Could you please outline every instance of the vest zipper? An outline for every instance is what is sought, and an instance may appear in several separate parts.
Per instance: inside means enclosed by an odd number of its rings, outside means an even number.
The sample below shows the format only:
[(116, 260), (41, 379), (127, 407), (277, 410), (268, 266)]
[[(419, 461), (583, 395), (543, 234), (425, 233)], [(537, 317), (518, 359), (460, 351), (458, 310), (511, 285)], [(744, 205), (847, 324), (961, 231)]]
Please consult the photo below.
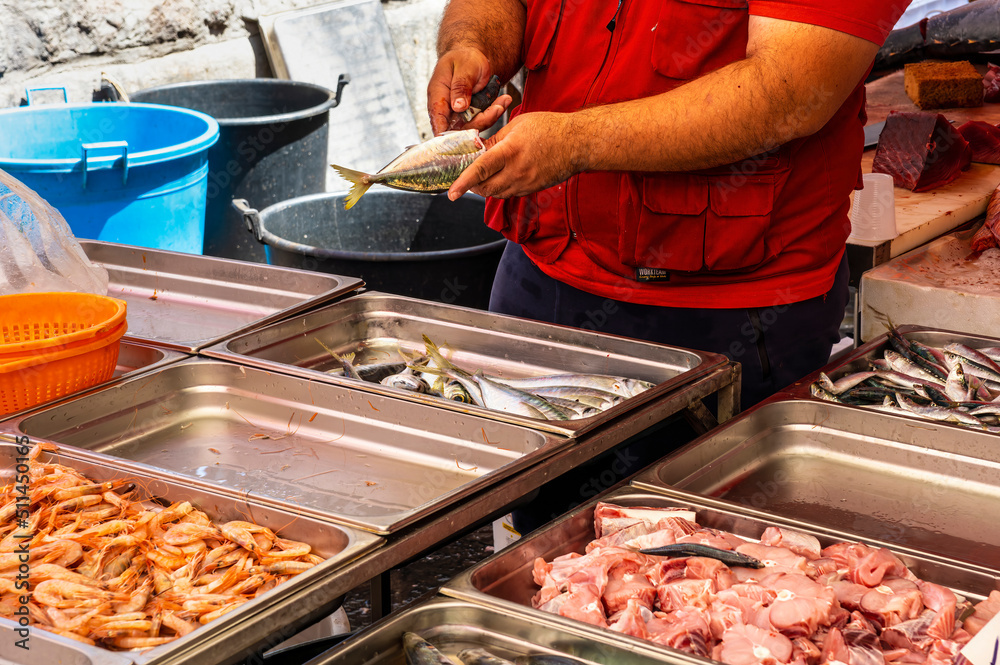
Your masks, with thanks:
[(619, 0), (615, 13), (610, 21), (606, 26), (608, 30), (613, 32), (616, 24), (617, 17), (621, 9), (622, 4), (624, 0)]

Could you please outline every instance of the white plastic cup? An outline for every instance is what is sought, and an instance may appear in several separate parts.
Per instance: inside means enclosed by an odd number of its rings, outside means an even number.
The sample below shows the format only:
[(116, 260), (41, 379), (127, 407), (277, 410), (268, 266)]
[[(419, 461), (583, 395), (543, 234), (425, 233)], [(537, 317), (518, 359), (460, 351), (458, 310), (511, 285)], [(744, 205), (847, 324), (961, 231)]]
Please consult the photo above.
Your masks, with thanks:
[(863, 189), (855, 192), (850, 216), (852, 229), (849, 240), (884, 241), (897, 237), (894, 200), (894, 183), (891, 175), (880, 173), (872, 173), (863, 175)]

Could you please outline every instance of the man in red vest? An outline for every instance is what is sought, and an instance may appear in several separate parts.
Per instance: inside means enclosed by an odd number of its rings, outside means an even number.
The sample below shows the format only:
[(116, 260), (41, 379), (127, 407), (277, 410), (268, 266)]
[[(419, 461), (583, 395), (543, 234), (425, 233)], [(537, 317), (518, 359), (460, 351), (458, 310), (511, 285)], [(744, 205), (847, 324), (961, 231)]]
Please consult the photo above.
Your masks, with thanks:
[[(440, 59), (428, 87), (428, 106), (434, 132), (439, 134), (494, 72), (507, 80), (523, 65), (527, 71), (522, 104), (490, 143), (491, 149), (451, 186), (452, 198), (470, 190), (489, 196), (486, 222), (512, 241), (498, 273), (491, 310), (725, 354), (743, 363), (744, 405), (749, 405), (825, 363), (839, 335), (847, 290), (842, 260), (849, 231), (849, 195), (859, 182), (865, 112), (863, 83), (878, 47), (908, 3), (904, 0), (681, 0), (597, 2), (583, 0), (451, 0), (438, 33)], [(468, 126), (485, 128), (501, 114), (506, 98)]]
[[(440, 27), (437, 66), (428, 86), (428, 109), (435, 134), (445, 130), (494, 72), (503, 80), (526, 68), (522, 103), (488, 144), (489, 150), (459, 177), (448, 193), (454, 199), (468, 190), (487, 196), (486, 223), (511, 239), (498, 270), (490, 303), (492, 311), (723, 354), (743, 365), (743, 406), (751, 405), (826, 363), (844, 316), (848, 292), (845, 242), (850, 232), (849, 194), (860, 185), (865, 117), (864, 82), (877, 50), (909, 0), (617, 0), (450, 0)], [(467, 126), (483, 129), (495, 122), (510, 101), (506, 97)]]

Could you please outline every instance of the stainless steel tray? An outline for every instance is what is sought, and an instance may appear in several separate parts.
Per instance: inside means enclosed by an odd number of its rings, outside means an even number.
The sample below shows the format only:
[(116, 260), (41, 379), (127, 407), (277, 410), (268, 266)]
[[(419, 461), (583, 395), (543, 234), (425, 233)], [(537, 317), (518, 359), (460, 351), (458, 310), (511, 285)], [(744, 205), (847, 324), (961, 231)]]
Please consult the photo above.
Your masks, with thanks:
[(571, 443), (568, 439), (470, 415), (446, 414), (419, 404), (216, 360), (193, 358), (65, 403), (2, 423), (0, 428), (122, 459), (171, 474), (176, 480), (242, 496), (249, 495), (285, 509), (351, 524), (380, 533), (390, 533), (549, 456)]
[(904, 561), (913, 573), (924, 580), (947, 586), (976, 601), (983, 599), (992, 590), (1000, 587), (1000, 580), (990, 571), (973, 569), (904, 550), (887, 543), (850, 534), (839, 534), (812, 527), (808, 522), (754, 517), (738, 507), (729, 508), (689, 494), (672, 493), (668, 490), (644, 491), (638, 488), (624, 488), (604, 495), (564, 516), (457, 576), (441, 588), (441, 594), (494, 608), (530, 621), (551, 622), (561, 627), (571, 628), (629, 648), (647, 648), (669, 657), (694, 657), (670, 648), (532, 608), (529, 601), (539, 588), (532, 580), (533, 563), (538, 556), (550, 562), (554, 557), (573, 552), (583, 554), (586, 544), (595, 538), (593, 523), (594, 508), (599, 500), (627, 506), (682, 507), (696, 511), (699, 524), (728, 531), (756, 540), (768, 525), (786, 526), (816, 536), (824, 547), (840, 540), (863, 540), (874, 545), (889, 547)]
[[(805, 377), (783, 389), (779, 394), (796, 398), (821, 401), (810, 394), (810, 387), (819, 377), (820, 372), (824, 372), (834, 381), (845, 375), (870, 369), (869, 360), (881, 358), (885, 349), (889, 348), (888, 335), (884, 334), (859, 347), (844, 357)], [(961, 343), (973, 348), (980, 348), (1000, 345), (1000, 338), (994, 338), (944, 330), (908, 325), (901, 325), (896, 328), (904, 337), (927, 345), (940, 347), (953, 342)], [(945, 432), (956, 430), (969, 430), (967, 426), (939, 421), (932, 421), (913, 416), (914, 419), (927, 425), (943, 427)], [(864, 409), (867, 413), (878, 413), (862, 405), (850, 408)]]
[(592, 635), (547, 622), (532, 621), (483, 606), (452, 598), (435, 597), (394, 614), (377, 624), (310, 661), (310, 665), (400, 665), (405, 662), (402, 646), (402, 633), (416, 632), (457, 663), (457, 653), (463, 649), (483, 648), (500, 657), (512, 660), (519, 655), (540, 654), (572, 657), (583, 665), (651, 665), (655, 663), (697, 663), (698, 658), (665, 658), (663, 654), (642, 648), (626, 649), (615, 643), (596, 639)]
[[(43, 452), (41, 459), (69, 466), (99, 482), (122, 478), (134, 479), (147, 495), (172, 501), (187, 500), (217, 521), (242, 520), (249, 518), (255, 522), (281, 532), (284, 537), (309, 543), (319, 555), (328, 557), (326, 561), (298, 575), (272, 590), (173, 642), (141, 652), (112, 652), (102, 649), (95, 650), (138, 663), (196, 662), (202, 664), (221, 663), (258, 645), (281, 636), (289, 637), (303, 627), (328, 613), (338, 598), (325, 594), (324, 587), (339, 569), (383, 543), (377, 536), (309, 516), (266, 505), (251, 498), (231, 496), (178, 482), (166, 475), (123, 467), (115, 462), (88, 458), (63, 449), (55, 453)], [(0, 441), (0, 484), (13, 482), (17, 452), (16, 444)], [(80, 659), (65, 661), (85, 663), (95, 649), (60, 641), (60, 646), (75, 647)], [(27, 665), (64, 661), (40, 659), (33, 647), (18, 662)], [(32, 646), (36, 637), (47, 633), (36, 628), (31, 634)], [(122, 661), (104, 659), (91, 661), (117, 663)]]
[(81, 245), (88, 257), (108, 270), (110, 281), (107, 295), (125, 300), (128, 304), (126, 337), (158, 346), (191, 352), (261, 325), (276, 321), (355, 290), (364, 285), (360, 279), (246, 262), (81, 239)]
[[(687, 381), (727, 362), (724, 356), (662, 345), (384, 293), (369, 292), (336, 302), (277, 324), (238, 336), (204, 350), (203, 354), (326, 382), (419, 402), (440, 408), (511, 422), (567, 436), (577, 436), (653, 400), (658, 400)], [(354, 381), (327, 372), (339, 366), (324, 346), (338, 354), (355, 353), (357, 363), (398, 358), (397, 349), (424, 351), (423, 334), (442, 347), (458, 366), (500, 375), (519, 376), (577, 372), (615, 375), (654, 382), (657, 386), (597, 415), (574, 421), (551, 421), (528, 418), (371, 383)]]
[(16, 631), (19, 627), (13, 622), (0, 617), (0, 665), (34, 665), (43, 663), (47, 664), (74, 665), (129, 665), (135, 661), (121, 654), (90, 646), (40, 629), (30, 628), (26, 650), (16, 646), (16, 642), (23, 639)]
[(634, 477), (633, 485), (646, 488), (673, 487), (777, 515), (884, 540), (970, 564), (1000, 568), (1000, 449), (993, 434), (966, 429), (947, 430), (947, 436), (927, 422), (819, 401), (770, 399), (691, 443)]

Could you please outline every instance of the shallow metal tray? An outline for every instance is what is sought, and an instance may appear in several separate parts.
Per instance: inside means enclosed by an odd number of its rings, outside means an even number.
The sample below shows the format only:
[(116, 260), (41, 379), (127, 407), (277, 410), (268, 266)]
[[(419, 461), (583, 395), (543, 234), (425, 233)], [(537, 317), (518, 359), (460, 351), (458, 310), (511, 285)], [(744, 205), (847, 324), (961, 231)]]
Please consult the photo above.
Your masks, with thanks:
[[(658, 399), (697, 376), (725, 363), (725, 356), (652, 343), (384, 293), (372, 292), (356, 295), (268, 327), (235, 337), (204, 350), (204, 354), (325, 382), (415, 401), (441, 408), (519, 424), (568, 436), (580, 435), (643, 404)], [(371, 383), (354, 381), (328, 372), (340, 365), (323, 346), (339, 354), (354, 353), (358, 363), (399, 359), (398, 349), (424, 352), (423, 334), (439, 345), (458, 367), (515, 377), (560, 373), (591, 373), (615, 375), (654, 382), (656, 386), (597, 415), (573, 421), (552, 421), (528, 418)]]
[(595, 639), (592, 635), (547, 622), (532, 621), (469, 602), (438, 596), (391, 615), (384, 620), (310, 661), (310, 665), (402, 665), (406, 662), (402, 647), (402, 633), (416, 632), (457, 663), (457, 653), (463, 649), (484, 648), (495, 655), (512, 661), (516, 656), (541, 654), (572, 657), (582, 665), (651, 665), (655, 663), (696, 663), (697, 659), (671, 658), (644, 648), (626, 649), (615, 643)]
[(820, 401), (770, 399), (694, 441), (633, 478), (633, 484), (644, 488), (673, 487), (778, 515), (886, 541), (967, 563), (1000, 569), (1000, 449), (994, 435), (969, 429), (947, 430), (947, 436), (927, 422)]
[[(859, 347), (847, 355), (781, 390), (779, 394), (799, 399), (823, 401), (810, 395), (810, 387), (819, 377), (820, 372), (824, 372), (834, 381), (845, 375), (868, 370), (870, 360), (882, 358), (884, 349), (891, 348), (888, 341), (888, 335), (884, 334)], [(901, 325), (896, 328), (904, 337), (926, 345), (939, 347), (955, 342), (964, 344), (972, 348), (980, 348), (1000, 345), (1000, 339), (958, 332), (908, 325)], [(945, 432), (956, 430), (970, 430), (968, 426), (940, 421), (933, 421), (912, 416), (914, 419), (926, 424), (943, 427)], [(851, 408), (862, 409), (869, 413), (879, 413), (863, 406), (851, 406)]]
[(91, 646), (30, 626), (26, 651), (15, 644), (24, 638), (15, 631), (19, 628), (15, 623), (4, 618), (0, 618), (0, 665), (34, 665), (38, 664), (81, 665), (128, 665), (134, 662), (122, 654)]
[[(141, 652), (96, 650), (137, 663), (162, 664), (179, 662), (220, 663), (264, 643), (277, 643), (330, 612), (338, 597), (325, 594), (324, 587), (340, 568), (385, 542), (372, 534), (272, 506), (244, 497), (239, 498), (181, 483), (163, 474), (127, 468), (114, 462), (91, 458), (63, 449), (54, 453), (43, 452), (40, 459), (72, 467), (98, 482), (124, 478), (132, 479), (151, 498), (156, 497), (170, 501), (187, 500), (217, 521), (246, 520), (280, 531), (283, 537), (308, 543), (317, 554), (328, 558), (322, 563), (296, 576), (272, 590), (173, 642)], [(13, 482), (18, 452), (17, 444), (0, 440), (0, 485)], [(34, 637), (47, 634), (40, 629), (33, 629), (31, 637), (32, 650), (19, 660), (11, 654), (15, 662), (31, 665), (63, 661), (40, 659), (34, 648)], [(76, 648), (80, 659), (64, 661), (86, 663), (93, 648)], [(85, 647), (80, 645), (60, 641), (60, 646)], [(117, 663), (122, 661), (105, 659), (91, 661)]]
[(757, 539), (767, 526), (780, 525), (815, 535), (824, 547), (842, 540), (866, 542), (891, 548), (918, 577), (954, 589), (974, 601), (982, 600), (992, 589), (1000, 589), (1000, 580), (990, 571), (974, 569), (938, 560), (882, 542), (847, 533), (834, 535), (832, 531), (816, 528), (805, 522), (757, 517), (738, 507), (729, 507), (692, 495), (667, 490), (645, 491), (638, 488), (624, 488), (607, 493), (571, 512), (457, 576), (441, 588), (441, 594), (486, 606), (533, 621), (551, 622), (561, 627), (571, 628), (629, 648), (643, 647), (671, 657), (694, 657), (670, 648), (532, 608), (530, 601), (539, 588), (532, 580), (533, 563), (538, 556), (550, 561), (557, 556), (573, 552), (584, 553), (586, 544), (595, 538), (593, 516), (596, 503), (602, 501), (628, 506), (680, 507), (696, 511), (699, 524), (729, 531), (743, 537)]
[(107, 268), (110, 280), (107, 295), (127, 301), (128, 330), (125, 337), (158, 346), (191, 352), (261, 325), (276, 321), (355, 290), (364, 285), (360, 279), (199, 255), (181, 253), (82, 239), (81, 244), (89, 259)]
[(419, 404), (215, 360), (194, 358), (3, 424), (0, 428), (126, 460), (169, 473), (178, 480), (244, 496), (250, 495), (283, 508), (351, 524), (380, 533), (390, 533), (549, 456), (570, 443), (569, 439), (469, 415), (443, 412)]

